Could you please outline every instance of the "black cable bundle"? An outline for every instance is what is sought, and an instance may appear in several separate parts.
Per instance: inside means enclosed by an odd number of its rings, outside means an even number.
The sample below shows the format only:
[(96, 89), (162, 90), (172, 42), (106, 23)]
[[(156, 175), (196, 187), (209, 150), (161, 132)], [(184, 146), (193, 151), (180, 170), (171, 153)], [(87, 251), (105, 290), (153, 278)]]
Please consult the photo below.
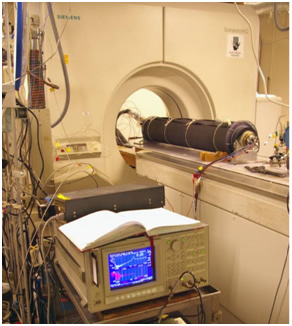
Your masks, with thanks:
[(142, 127), (142, 131), (144, 140), (170, 144), (180, 146), (193, 148), (213, 152), (220, 151), (230, 153), (234, 152), (234, 143), (244, 132), (249, 131), (253, 133), (257, 137), (257, 132), (255, 127), (250, 121), (240, 121), (228, 123), (214, 120), (194, 120), (186, 118), (180, 118), (174, 119), (163, 117), (150, 117), (143, 122)]

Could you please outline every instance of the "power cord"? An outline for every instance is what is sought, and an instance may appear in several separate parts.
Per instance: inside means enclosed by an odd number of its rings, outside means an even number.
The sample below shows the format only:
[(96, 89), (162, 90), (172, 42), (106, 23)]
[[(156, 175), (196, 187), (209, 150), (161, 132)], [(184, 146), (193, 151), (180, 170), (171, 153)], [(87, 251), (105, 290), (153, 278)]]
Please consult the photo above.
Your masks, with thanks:
[(282, 32), (289, 31), (289, 26), (285, 27), (280, 26), (278, 18), (278, 2), (275, 2), (274, 5), (274, 18), (275, 24), (278, 30)]
[[(190, 274), (193, 280), (193, 284), (186, 284), (186, 287), (190, 289), (194, 288), (199, 295), (200, 299), (200, 303), (201, 311), (202, 312), (198, 313), (198, 319), (199, 323), (205, 323), (206, 321), (206, 316), (203, 305), (202, 297), (200, 291), (196, 285), (197, 284), (199, 283), (196, 279), (192, 272), (188, 271), (184, 271), (178, 278), (175, 283), (173, 287), (172, 287), (169, 295), (158, 316), (158, 324), (160, 324), (162, 319), (163, 314), (170, 300), (174, 294), (174, 291), (178, 283), (185, 274)], [(201, 317), (201, 321), (199, 318), (200, 315), (202, 315)]]
[(206, 170), (211, 166), (216, 163), (222, 162), (242, 154), (250, 149), (254, 146), (254, 145), (253, 141), (252, 143), (244, 147), (225, 156), (211, 162), (210, 163), (203, 166), (199, 166), (197, 172), (193, 174), (193, 178), (194, 192), (195, 205), (194, 203), (195, 209), (195, 213), (197, 209), (198, 198), (200, 189), (200, 185), (201, 179)]
[(44, 242), (43, 244), (44, 236), (44, 232), (48, 224), (54, 220), (64, 220), (64, 213), (61, 213), (54, 216), (53, 216), (45, 222), (45, 223), (42, 230), (40, 239), (41, 247), (41, 251), (43, 254), (44, 260), (43, 258), (43, 263), (46, 275), (47, 283), (47, 298), (48, 296), (47, 303), (47, 323), (50, 324), (50, 300), (51, 302), (50, 293), (50, 281), (48, 267), (46, 261), (46, 256), (44, 250)]
[(253, 34), (253, 29), (251, 24), (247, 17), (241, 12), (236, 2), (234, 2), (236, 9), (239, 14), (247, 23), (249, 27), (251, 39), (251, 43), (253, 55), (256, 62), (257, 67), (263, 82), (264, 87), (265, 97), (271, 102), (275, 104), (289, 108), (289, 105), (284, 103), (282, 103), (272, 99), (268, 96), (266, 80), (262, 70), (260, 66), (259, 61), (258, 59), (255, 51), (253, 39), (254, 39)]
[(281, 284), (283, 279), (284, 273), (286, 266), (289, 255), (289, 244), (287, 250), (287, 251), (284, 263), (282, 270), (281, 275), (277, 288), (274, 298), (273, 302), (272, 307), (269, 318), (268, 323), (269, 324), (271, 323), (271, 319), (274, 311), (276, 301), (280, 287)]

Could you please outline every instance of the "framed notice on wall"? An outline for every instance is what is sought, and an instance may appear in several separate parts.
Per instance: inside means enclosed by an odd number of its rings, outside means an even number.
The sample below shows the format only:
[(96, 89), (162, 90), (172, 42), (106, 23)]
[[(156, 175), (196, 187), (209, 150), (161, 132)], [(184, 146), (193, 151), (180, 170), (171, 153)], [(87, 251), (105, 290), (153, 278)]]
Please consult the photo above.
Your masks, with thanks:
[(244, 56), (244, 37), (243, 35), (235, 34), (228, 34), (227, 37), (227, 57), (238, 58), (243, 58)]

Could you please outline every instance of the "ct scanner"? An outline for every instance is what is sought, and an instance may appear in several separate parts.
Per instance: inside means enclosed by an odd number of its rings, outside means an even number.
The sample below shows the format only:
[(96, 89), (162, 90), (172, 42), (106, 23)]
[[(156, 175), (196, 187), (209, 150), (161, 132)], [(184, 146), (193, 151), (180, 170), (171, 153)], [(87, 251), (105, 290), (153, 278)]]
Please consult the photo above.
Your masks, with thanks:
[[(82, 159), (94, 166), (109, 183), (118, 184), (148, 178), (160, 181), (166, 185), (166, 193), (180, 209), (185, 211), (192, 199), (191, 185), (187, 184), (189, 170), (181, 164), (164, 168), (169, 158), (159, 160), (142, 153), (138, 158), (137, 172), (125, 163), (116, 145), (115, 130), (117, 115), (125, 100), (135, 91), (144, 88), (156, 93), (165, 103), (171, 117), (183, 117), (197, 119), (248, 120), (255, 124), (256, 112), (257, 68), (251, 49), (251, 41), (258, 52), (259, 20), (254, 11), (245, 5), (239, 7), (252, 24), (254, 35), (253, 41), (247, 23), (238, 14), (233, 4), (213, 3), (64, 3), (54, 2), (53, 9), (64, 52), (67, 56), (71, 91), (70, 106), (67, 114), (61, 123), (51, 131), (54, 142), (69, 137), (71, 142), (81, 136), (93, 137), (93, 142), (99, 143), (98, 155), (88, 155)], [(217, 185), (222, 183), (222, 179), (207, 181), (202, 197), (206, 204), (201, 207), (200, 217), (208, 223), (217, 233), (211, 233), (217, 242), (211, 244), (212, 251), (210, 265), (218, 267), (218, 273), (213, 269), (211, 280), (223, 292), (224, 322), (266, 323), (268, 318), (281, 270), (282, 263), (288, 241), (288, 225), (284, 204), (289, 182), (276, 184), (281, 193), (272, 200), (263, 193), (253, 201), (237, 200), (246, 197), (236, 185), (227, 185), (223, 190)], [(60, 85), (60, 90), (46, 93), (50, 117), (44, 113), (43, 124), (54, 121), (59, 117), (65, 98), (64, 82), (58, 56), (54, 55), (47, 63), (47, 75), (54, 84)], [(273, 212), (279, 211), (281, 222), (274, 227), (271, 216), (268, 222), (258, 219), (258, 211), (267, 201), (273, 206)], [(288, 321), (287, 298), (287, 289), (281, 288), (277, 306), (277, 319), (271, 321), (284, 322)], [(54, 54), (56, 46), (50, 24), (46, 23), (45, 31), (46, 39), (44, 59)], [(234, 53), (230, 44), (232, 37), (240, 37), (241, 47), (239, 52)], [(257, 256), (249, 254), (253, 249), (266, 270), (260, 272), (257, 265)], [(229, 200), (216, 197), (220, 191), (231, 196)], [(67, 164), (67, 160), (54, 163), (54, 169)], [(46, 9), (42, 13), (37, 6), (36, 10), (46, 21)], [(265, 248), (269, 248), (269, 258), (264, 258)], [(249, 278), (248, 270), (254, 272), (254, 278)], [(56, 147), (53, 156), (47, 160), (56, 160)], [(246, 213), (245, 205), (253, 205)], [(215, 203), (207, 199), (215, 196)], [(215, 217), (221, 217), (221, 224)], [(240, 251), (234, 251), (236, 245)]]

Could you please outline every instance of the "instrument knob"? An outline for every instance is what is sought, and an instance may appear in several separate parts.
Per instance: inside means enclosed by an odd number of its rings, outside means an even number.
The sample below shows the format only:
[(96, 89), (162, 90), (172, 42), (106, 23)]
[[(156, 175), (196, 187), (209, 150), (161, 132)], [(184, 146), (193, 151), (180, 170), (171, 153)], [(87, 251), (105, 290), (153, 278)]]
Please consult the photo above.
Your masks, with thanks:
[(176, 251), (180, 250), (181, 245), (179, 241), (178, 240), (174, 240), (171, 245), (172, 250)]

